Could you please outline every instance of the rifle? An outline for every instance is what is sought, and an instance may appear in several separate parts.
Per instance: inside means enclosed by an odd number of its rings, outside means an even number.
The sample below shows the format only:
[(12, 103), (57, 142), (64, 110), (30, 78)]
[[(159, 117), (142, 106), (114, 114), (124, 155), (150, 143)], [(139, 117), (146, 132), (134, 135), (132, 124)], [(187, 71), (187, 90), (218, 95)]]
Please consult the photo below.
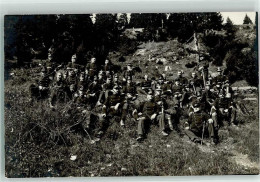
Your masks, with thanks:
[(204, 71), (202, 68), (202, 74), (203, 78), (204, 88), (206, 87), (206, 83)]

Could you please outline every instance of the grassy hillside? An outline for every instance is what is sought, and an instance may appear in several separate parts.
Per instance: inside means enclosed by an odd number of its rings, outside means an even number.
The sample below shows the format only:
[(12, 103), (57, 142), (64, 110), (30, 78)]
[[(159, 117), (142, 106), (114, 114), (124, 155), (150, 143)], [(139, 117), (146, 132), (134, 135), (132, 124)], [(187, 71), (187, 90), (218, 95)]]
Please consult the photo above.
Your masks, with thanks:
[[(137, 122), (128, 118), (126, 122), (126, 129), (121, 129), (117, 121), (112, 121), (104, 137), (99, 141), (92, 144), (90, 138), (77, 130), (68, 128), (72, 124), (77, 122), (80, 117), (71, 111), (67, 105), (58, 107), (55, 111), (49, 109), (47, 101), (30, 101), (28, 88), (37, 75), (37, 68), (31, 69), (19, 69), (9, 70), (8, 74), (13, 73), (12, 77), (5, 81), (5, 108), (6, 176), (11, 177), (79, 176), (145, 176), (150, 175), (154, 176), (193, 175), (252, 174), (259, 174), (259, 136), (258, 99), (258, 93), (253, 93), (252, 97), (256, 97), (258, 101), (243, 101), (245, 94), (238, 97), (235, 101), (244, 103), (251, 115), (244, 115), (238, 111), (238, 126), (234, 127), (225, 126), (219, 130), (220, 142), (217, 146), (210, 146), (194, 144), (184, 135), (175, 130), (167, 137), (161, 137), (158, 132), (158, 126), (152, 126), (146, 139), (141, 143), (136, 142), (137, 128)], [(186, 77), (191, 74), (192, 69), (186, 68), (185, 64), (195, 59), (195, 54), (188, 54), (176, 40), (171, 40), (166, 42), (151, 42), (141, 44), (135, 53), (125, 56), (126, 62), (117, 62), (119, 54), (115, 53), (110, 55), (112, 62), (123, 67), (129, 62), (140, 67), (143, 73), (137, 73), (136, 77), (137, 81), (146, 73), (153, 77), (158, 73), (166, 73), (170, 80), (174, 79), (178, 70), (184, 70)], [(159, 58), (165, 58), (167, 62), (163, 64), (153, 64)], [(215, 72), (216, 66), (210, 65), (210, 72)], [(171, 66), (171, 71), (164, 71), (166, 66)], [(181, 123), (187, 119), (182, 116)], [(76, 159), (71, 161), (73, 155)], [(91, 137), (93, 132), (89, 130)], [(98, 124), (94, 121), (93, 125)]]

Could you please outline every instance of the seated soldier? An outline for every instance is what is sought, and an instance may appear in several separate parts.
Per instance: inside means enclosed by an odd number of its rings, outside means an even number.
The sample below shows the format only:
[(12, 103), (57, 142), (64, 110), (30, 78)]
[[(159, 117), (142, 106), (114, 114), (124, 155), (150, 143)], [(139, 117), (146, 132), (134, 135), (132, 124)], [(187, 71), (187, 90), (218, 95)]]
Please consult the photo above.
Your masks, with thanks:
[(219, 93), (219, 98), (215, 99), (215, 100), (211, 109), (211, 112), (212, 118), (216, 127), (219, 128), (219, 126), (223, 125), (223, 120), (226, 120), (228, 123), (228, 125), (234, 125), (236, 118), (236, 110), (232, 101), (230, 92), (226, 96), (226, 98), (222, 92)]
[(129, 77), (130, 77), (131, 80), (133, 80), (133, 75), (134, 77), (135, 72), (133, 68), (131, 63), (128, 63), (126, 68), (123, 72), (123, 84), (126, 84), (128, 76)]
[(99, 85), (103, 85), (105, 82), (105, 78), (104, 73), (101, 69), (98, 74), (98, 78), (97, 81)]
[(101, 84), (100, 86), (97, 82), (97, 76), (94, 76), (93, 78), (93, 82), (89, 84), (88, 89), (86, 93), (87, 97), (87, 101), (89, 105), (90, 103), (92, 109), (96, 104), (98, 100), (100, 93), (102, 89)]
[(148, 90), (152, 88), (152, 81), (149, 79), (147, 74), (145, 75), (144, 76), (144, 80), (141, 84), (141, 89), (140, 91), (139, 89), (140, 93), (145, 94), (147, 94), (148, 91), (150, 91)]
[(138, 105), (139, 104), (136, 99), (138, 95), (136, 89), (136, 87), (130, 78), (129, 80), (128, 78), (127, 83), (127, 84), (123, 86), (122, 92), (122, 96), (126, 97), (125, 98), (125, 102), (123, 106), (122, 114), (122, 118), (120, 122), (120, 125), (123, 126), (125, 125), (126, 115), (127, 117), (127, 112), (131, 112), (134, 110), (130, 110), (130, 106)]
[(106, 76), (110, 75), (113, 76), (114, 71), (114, 67), (110, 60), (108, 59), (105, 60), (105, 65), (103, 67), (103, 71), (105, 72)]
[(185, 123), (185, 132), (186, 134), (191, 140), (192, 141), (196, 143), (202, 143), (205, 136), (209, 136), (212, 144), (214, 141), (215, 145), (218, 141), (217, 138), (216, 130), (215, 132), (213, 125), (213, 120), (209, 118), (209, 115), (208, 115), (201, 110), (199, 103), (195, 103), (194, 106), (194, 110), (189, 116), (188, 122)]
[(86, 68), (88, 71), (89, 79), (92, 80), (93, 80), (94, 76), (96, 76), (98, 71), (97, 68), (96, 62), (96, 58), (93, 57), (93, 59), (92, 57), (90, 63), (87, 64)]
[(53, 85), (52, 88), (52, 92), (50, 98), (50, 107), (53, 108), (54, 108), (55, 105), (62, 103), (64, 104), (65, 103), (69, 100), (69, 96), (68, 98), (66, 87), (64, 81), (62, 79), (62, 75), (59, 71), (56, 76), (56, 81)]
[(179, 105), (180, 108), (182, 108), (182, 105), (183, 99), (184, 98), (183, 95), (182, 91), (183, 93), (183, 88), (180, 84), (180, 80), (177, 78), (176, 80), (175, 78), (175, 83), (172, 87), (172, 90), (174, 98), (173, 99), (175, 103)]
[(113, 85), (111, 81), (111, 78), (107, 78), (106, 80), (106, 84), (105, 82), (101, 87), (102, 87), (102, 90), (101, 90), (98, 98), (97, 105), (101, 105), (101, 103), (103, 103), (106, 99), (108, 97), (109, 93), (113, 88)]
[[(146, 126), (151, 124), (154, 121), (160, 125), (159, 127), (162, 135), (164, 136), (168, 136), (168, 135), (165, 131), (164, 132), (165, 128), (162, 121), (161, 123), (161, 115), (160, 113), (161, 109), (155, 101), (154, 102), (153, 93), (151, 92), (149, 92), (147, 96), (147, 101), (143, 102), (138, 109), (138, 111), (140, 111), (141, 112), (137, 114), (141, 117), (139, 118), (138, 119), (138, 134), (137, 141), (139, 141), (143, 139), (146, 132), (145, 131)], [(133, 112), (137, 112), (137, 110), (136, 110)]]
[(199, 79), (196, 73), (194, 72), (192, 72), (191, 79), (189, 81), (189, 86), (194, 92), (195, 94), (195, 90), (198, 88), (204, 87), (203, 86), (203, 80)]
[(67, 85), (69, 85), (73, 84), (77, 85), (77, 77), (75, 73), (72, 69), (70, 69), (68, 75), (67, 79), (65, 81)]
[(155, 93), (154, 100), (161, 109), (161, 114), (162, 114), (161, 118), (160, 123), (159, 125), (163, 127), (161, 128), (164, 128), (165, 124), (164, 120), (167, 119), (169, 128), (171, 130), (173, 130), (173, 125), (171, 116), (174, 114), (175, 114), (173, 109), (176, 109), (174, 108), (170, 108), (166, 101), (164, 96), (162, 94), (162, 89), (158, 88), (155, 91)]
[(41, 71), (41, 76), (40, 81), (36, 80), (36, 82), (38, 82), (36, 86), (36, 84), (32, 84), (30, 87), (30, 93), (32, 100), (34, 97), (38, 99), (43, 99), (48, 97), (49, 91), (49, 87), (51, 80), (50, 80), (48, 75), (46, 75), (47, 71), (46, 72), (46, 68), (43, 68)]
[(66, 67), (67, 67), (68, 70), (72, 70), (75, 72), (76, 76), (77, 74), (80, 70), (80, 65), (76, 63), (76, 57), (77, 59), (76, 54), (74, 54), (73, 56), (72, 54), (71, 60), (72, 61), (68, 63)]
[(162, 85), (162, 94), (166, 96), (168, 96), (172, 95), (172, 91), (171, 88), (172, 90), (172, 85), (171, 84), (168, 80), (164, 79), (164, 81)]
[(107, 122), (112, 119), (116, 116), (120, 118), (120, 123), (122, 119), (122, 107), (124, 102), (124, 98), (119, 92), (119, 88), (116, 86), (114, 86), (111, 92), (111, 95), (108, 96), (103, 106), (102, 113), (103, 114), (99, 117), (101, 126), (100, 126), (98, 134), (99, 136), (102, 135), (105, 128), (105, 125), (109, 123)]
[(88, 84), (86, 79), (85, 78), (85, 73), (83, 72), (81, 72), (79, 76), (79, 79), (77, 83), (77, 90), (81, 84), (82, 85), (83, 85), (86, 90)]
[(183, 76), (183, 71), (178, 71), (177, 79), (179, 79), (181, 87), (182, 86), (189, 84), (188, 83), (188, 79)]

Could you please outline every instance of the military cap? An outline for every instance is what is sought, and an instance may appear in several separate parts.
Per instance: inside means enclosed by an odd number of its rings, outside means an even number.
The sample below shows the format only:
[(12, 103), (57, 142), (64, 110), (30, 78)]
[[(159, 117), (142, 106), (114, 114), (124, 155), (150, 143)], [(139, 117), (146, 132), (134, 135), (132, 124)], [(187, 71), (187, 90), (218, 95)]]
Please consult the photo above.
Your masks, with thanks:
[(128, 63), (127, 66), (132, 66), (132, 63)]

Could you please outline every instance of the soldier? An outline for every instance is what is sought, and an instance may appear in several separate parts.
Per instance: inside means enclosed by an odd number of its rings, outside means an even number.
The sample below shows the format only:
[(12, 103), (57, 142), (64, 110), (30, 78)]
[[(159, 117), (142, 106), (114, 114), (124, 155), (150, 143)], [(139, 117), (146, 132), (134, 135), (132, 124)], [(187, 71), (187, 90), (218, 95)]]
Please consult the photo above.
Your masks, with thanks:
[(32, 98), (35, 97), (38, 99), (43, 99), (48, 97), (49, 91), (49, 86), (51, 82), (51, 80), (50, 80), (48, 75), (46, 75), (47, 71), (46, 68), (42, 68), (41, 72), (41, 76), (40, 81), (35, 80), (37, 81), (35, 82), (38, 82), (36, 86), (36, 84), (32, 84), (30, 87), (30, 93)]
[(188, 122), (185, 123), (186, 127), (185, 128), (185, 132), (186, 134), (191, 140), (192, 141), (196, 143), (202, 143), (203, 139), (207, 134), (210, 138), (212, 143), (214, 142), (216, 145), (217, 141), (217, 136), (213, 126), (213, 120), (209, 118), (209, 116), (200, 109), (199, 103), (195, 103), (194, 106), (194, 110), (189, 116)]
[(80, 71), (80, 67), (79, 64), (76, 63), (76, 57), (77, 59), (76, 54), (74, 54), (73, 56), (72, 54), (71, 60), (72, 61), (68, 63), (66, 67), (68, 68), (66, 69), (72, 69), (76, 74)]
[(180, 84), (180, 80), (177, 78), (175, 79), (175, 83), (172, 87), (172, 90), (174, 98), (173, 99), (175, 104), (182, 108), (183, 97), (182, 92), (183, 88)]
[(82, 86), (86, 89), (88, 84), (86, 80), (85, 79), (85, 73), (83, 72), (81, 72), (79, 76), (79, 80), (77, 84), (77, 88), (78, 90), (79, 86), (84, 85)]
[[(147, 101), (141, 104), (139, 108), (138, 109), (141, 113), (137, 114), (141, 116), (142, 117), (138, 118), (138, 134), (137, 141), (141, 141), (144, 137), (145, 131), (145, 126), (149, 125), (154, 121), (157, 123), (159, 123), (160, 130), (162, 135), (164, 136), (168, 136), (168, 135), (164, 130), (165, 128), (161, 121), (160, 123), (161, 118), (161, 114), (160, 113), (161, 109), (155, 101), (154, 102), (153, 93), (151, 92), (149, 92), (147, 96)], [(133, 111), (136, 112), (137, 112), (137, 110)]]
[(65, 81), (67, 85), (71, 85), (72, 84), (77, 85), (77, 77), (73, 69), (69, 69), (69, 71), (67, 79)]
[(183, 71), (178, 71), (177, 79), (181, 80), (180, 81), (180, 85), (182, 85), (183, 86), (188, 84), (188, 79), (183, 76)]
[(69, 100), (69, 96), (67, 94), (64, 81), (62, 79), (62, 75), (59, 71), (56, 76), (56, 82), (53, 84), (52, 91), (50, 98), (50, 107), (53, 108), (54, 108), (54, 106), (58, 103), (65, 103)]
[(199, 86), (199, 88), (203, 87), (203, 80), (199, 79), (196, 73), (194, 72), (192, 72), (191, 79), (189, 81), (189, 85), (191, 89), (195, 92), (195, 91)]
[(105, 102), (103, 106), (102, 113), (101, 118), (100, 116), (101, 122), (101, 127), (100, 127), (98, 135), (102, 135), (105, 128), (105, 126), (109, 120), (113, 119), (116, 116), (120, 118), (120, 123), (121, 123), (123, 118), (122, 117), (122, 113), (120, 108), (122, 108), (124, 101), (124, 99), (119, 92), (119, 90), (118, 86), (114, 86), (111, 92), (112, 94), (108, 96), (108, 97)]
[(168, 96), (172, 95), (172, 89), (171, 91), (172, 87), (172, 86), (170, 82), (166, 79), (164, 79), (164, 81), (162, 85), (162, 91), (163, 93), (162, 94), (166, 96)]
[(162, 89), (158, 88), (157, 88), (155, 92), (154, 100), (157, 104), (162, 110), (161, 111), (161, 118), (160, 122), (159, 126), (160, 125), (162, 129), (160, 130), (164, 131), (165, 123), (165, 118), (168, 122), (168, 125), (170, 130), (173, 130), (173, 125), (171, 116), (177, 113), (174, 113), (174, 110), (170, 108), (165, 99), (165, 96), (162, 95)]
[(104, 73), (105, 71), (106, 76), (110, 75), (113, 76), (114, 69), (113, 64), (109, 61), (111, 60), (107, 59), (105, 61), (105, 65), (103, 67)]
[(106, 81), (107, 82), (102, 85), (102, 89), (99, 95), (97, 105), (101, 105), (101, 103), (103, 103), (108, 96), (110, 91), (113, 89), (113, 85), (111, 79), (112, 78), (107, 78)]
[(201, 75), (204, 85), (208, 79), (208, 73), (209, 61), (207, 59), (206, 60), (204, 56), (200, 56), (199, 58), (198, 71), (202, 72), (201, 73)]
[(213, 80), (214, 84), (217, 85), (218, 83), (222, 83), (221, 84), (225, 82), (227, 78), (221, 73), (223, 72), (220, 66), (219, 68), (218, 66), (217, 71), (217, 75)]
[(230, 125), (234, 125), (236, 117), (236, 110), (233, 103), (232, 102), (230, 93), (226, 95), (226, 98), (222, 92), (219, 93), (219, 98), (217, 98), (214, 102), (212, 107), (211, 110), (212, 119), (214, 120), (214, 124), (218, 127), (221, 126), (224, 119), (227, 120), (229, 126)]
[(93, 82), (89, 84), (88, 89), (86, 93), (87, 97), (87, 103), (91, 105), (91, 108), (93, 108), (96, 104), (98, 100), (100, 93), (102, 89), (100, 85), (97, 82), (97, 76), (94, 76), (93, 81)]
[(145, 94), (147, 94), (148, 91), (150, 91), (148, 90), (152, 88), (152, 81), (149, 79), (147, 74), (144, 75), (144, 80), (141, 84), (141, 89), (140, 91), (139, 89), (140, 93)]
[(120, 125), (123, 126), (125, 125), (126, 115), (127, 117), (127, 112), (132, 112), (133, 110), (134, 109), (130, 107), (136, 105), (140, 104), (136, 101), (138, 95), (137, 92), (136, 87), (130, 78), (129, 80), (128, 78), (127, 83), (124, 87), (123, 85), (122, 94), (125, 98), (125, 102), (122, 109), (122, 118), (120, 122)]
[(93, 80), (94, 76), (97, 75), (97, 70), (98, 72), (96, 62), (96, 58), (92, 57), (94, 58), (91, 58), (90, 64), (89, 62), (86, 67), (88, 71), (88, 74), (90, 78), (90, 80)]
[(124, 69), (123, 76), (123, 82), (126, 83), (127, 81), (127, 79), (129, 76), (132, 81), (133, 79), (133, 77), (135, 72), (134, 71), (131, 63), (128, 63), (126, 69), (125, 71)]

